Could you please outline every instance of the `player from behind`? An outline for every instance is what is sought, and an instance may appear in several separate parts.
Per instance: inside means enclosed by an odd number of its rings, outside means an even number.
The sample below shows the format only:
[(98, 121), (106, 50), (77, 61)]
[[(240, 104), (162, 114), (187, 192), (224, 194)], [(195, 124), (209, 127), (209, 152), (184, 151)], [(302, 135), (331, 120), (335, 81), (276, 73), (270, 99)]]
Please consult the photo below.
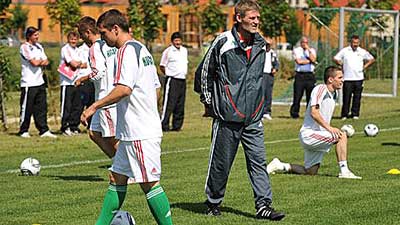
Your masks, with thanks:
[(115, 87), (108, 95), (100, 99), (82, 113), (81, 120), (83, 124), (98, 109), (111, 104), (117, 103), (117, 113), (118, 121), (116, 131), (116, 138), (120, 140), (116, 154), (111, 168), (110, 185), (106, 194), (101, 212), (95, 225), (109, 225), (114, 216), (114, 212), (120, 208), (124, 201), (129, 176), (139, 184), (146, 196), (149, 208), (158, 224), (165, 225), (172, 224), (169, 200), (160, 184), (161, 168), (161, 141), (162, 135), (161, 124), (157, 108), (157, 98), (155, 82), (157, 73), (153, 58), (144, 45), (137, 41), (132, 39), (129, 33), (128, 23), (122, 13), (117, 10), (113, 9), (104, 13), (98, 18), (97, 26), (102, 37), (109, 46), (114, 46), (118, 48), (115, 76)]
[(353, 174), (347, 166), (347, 135), (339, 129), (330, 125), (330, 121), (334, 111), (337, 93), (335, 92), (343, 86), (343, 74), (340, 68), (335, 66), (325, 68), (324, 77), (325, 84), (318, 85), (313, 89), (308, 106), (306, 111), (303, 125), (300, 130), (299, 137), (301, 143), (304, 149), (304, 166), (286, 163), (281, 162), (278, 158), (274, 158), (267, 166), (268, 173), (272, 173), (278, 171), (282, 171), (296, 174), (313, 175), (317, 174), (324, 156), (330, 149), (334, 145), (336, 145), (336, 154), (340, 172), (338, 178), (361, 179), (361, 177)]
[[(114, 79), (113, 74), (115, 57), (116, 53), (116, 48), (108, 46), (104, 41), (100, 39), (100, 35), (97, 29), (95, 19), (87, 16), (84, 16), (78, 23), (78, 29), (80, 36), (89, 47), (90, 45), (89, 56), (89, 61), (92, 69), (92, 73), (78, 79), (75, 83), (76, 87), (88, 80), (93, 81), (95, 88), (95, 100), (99, 100), (109, 94), (113, 88)], [(105, 106), (98, 109), (92, 118), (89, 130), (89, 136), (101, 149), (110, 158), (114, 157), (117, 147), (118, 141), (115, 137), (116, 117), (117, 119), (116, 107), (115, 103), (110, 105)]]

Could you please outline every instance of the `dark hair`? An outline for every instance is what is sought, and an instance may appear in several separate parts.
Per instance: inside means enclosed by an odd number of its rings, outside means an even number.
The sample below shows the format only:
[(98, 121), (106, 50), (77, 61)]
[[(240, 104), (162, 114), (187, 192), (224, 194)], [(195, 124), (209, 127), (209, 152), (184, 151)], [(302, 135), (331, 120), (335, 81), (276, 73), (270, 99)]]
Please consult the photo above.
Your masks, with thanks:
[(68, 39), (70, 39), (72, 37), (77, 37), (79, 40), (79, 34), (78, 33), (74, 31), (70, 31), (69, 33), (68, 31), (67, 38)]
[(100, 16), (97, 21), (97, 27), (99, 27), (101, 25), (105, 28), (109, 30), (111, 30), (114, 25), (116, 25), (120, 27), (123, 31), (128, 33), (129, 31), (129, 27), (128, 23), (126, 19), (121, 12), (116, 9), (112, 9), (105, 12), (101, 15)]
[(359, 35), (352, 35), (351, 38), (352, 41), (354, 39), (359, 40), (360, 39)]
[(173, 40), (178, 38), (181, 39), (182, 39), (182, 37), (180, 33), (181, 32), (174, 32), (171, 36), (171, 41), (173, 41)]
[(25, 32), (25, 38), (28, 40), (32, 35), (38, 31), (39, 31), (38, 29), (32, 26), (31, 26), (27, 28)]
[(341, 71), (341, 68), (337, 66), (329, 66), (325, 69), (324, 74), (324, 82), (327, 83), (329, 77), (333, 77), (333, 79), (336, 75), (336, 72), (339, 71)]
[(78, 32), (82, 35), (84, 32), (89, 31), (93, 33), (94, 34), (98, 34), (98, 30), (96, 26), (96, 21), (94, 18), (87, 16), (83, 17), (78, 21), (78, 22), (76, 26), (78, 28)]

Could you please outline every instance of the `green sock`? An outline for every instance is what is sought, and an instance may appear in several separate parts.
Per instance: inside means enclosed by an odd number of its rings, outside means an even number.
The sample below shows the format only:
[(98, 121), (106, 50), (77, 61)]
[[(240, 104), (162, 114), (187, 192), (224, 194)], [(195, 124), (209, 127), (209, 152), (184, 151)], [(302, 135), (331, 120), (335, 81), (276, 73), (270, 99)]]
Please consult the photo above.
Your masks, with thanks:
[(108, 225), (110, 224), (112, 220), (116, 210), (118, 210), (121, 206), (125, 198), (127, 187), (127, 185), (118, 185), (110, 184), (105, 196), (103, 204), (100, 215), (96, 223), (96, 225)]
[(147, 201), (150, 209), (154, 217), (159, 225), (173, 225), (172, 221), (170, 209), (170, 205), (167, 197), (166, 194), (163, 189), (160, 185), (158, 185), (154, 187), (146, 194)]

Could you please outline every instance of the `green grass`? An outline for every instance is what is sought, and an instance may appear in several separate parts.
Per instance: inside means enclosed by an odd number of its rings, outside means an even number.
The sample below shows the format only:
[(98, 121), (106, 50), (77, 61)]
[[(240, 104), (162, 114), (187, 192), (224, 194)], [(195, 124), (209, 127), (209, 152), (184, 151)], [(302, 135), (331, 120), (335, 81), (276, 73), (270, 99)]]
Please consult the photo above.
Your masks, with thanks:
[[(400, 113), (399, 98), (362, 98), (361, 119), (356, 121), (342, 121), (334, 118), (333, 124), (339, 126), (350, 122), (358, 132), (349, 141), (349, 166), (358, 174), (363, 176), (363, 180), (341, 180), (336, 178), (338, 171), (335, 159), (334, 149), (325, 157), (319, 175), (314, 177), (279, 174), (271, 175), (275, 208), (286, 212), (287, 217), (278, 224), (375, 224), (398, 224), (400, 213), (398, 209), (400, 181), (400, 176), (384, 174), (391, 168), (400, 168), (400, 141), (399, 130), (381, 131), (376, 138), (365, 137), (361, 132), (366, 123), (376, 123), (381, 129), (400, 128)], [(39, 138), (32, 123), (31, 131), (35, 136), (28, 140), (16, 137), (17, 126), (11, 126), (11, 130), (0, 135), (0, 181), (2, 190), (0, 194), (0, 220), (2, 225), (59, 224), (94, 224), (100, 209), (108, 184), (107, 169), (109, 161), (51, 168), (45, 166), (66, 164), (83, 161), (106, 160), (106, 158), (85, 134), (73, 137), (59, 136), (58, 140), (43, 139)], [(165, 133), (162, 145), (163, 153), (162, 157), (163, 171), (162, 182), (170, 200), (175, 224), (190, 225), (216, 224), (235, 225), (269, 223), (256, 220), (252, 217), (255, 212), (252, 192), (246, 171), (243, 149), (239, 151), (230, 176), (223, 208), (223, 215), (218, 218), (211, 218), (202, 214), (205, 208), (202, 203), (205, 199), (204, 188), (209, 152), (211, 119), (201, 118), (202, 108), (197, 97), (191, 90), (193, 84), (189, 84), (186, 108), (186, 116), (183, 131), (178, 133)], [(273, 121), (265, 123), (265, 137), (268, 161), (277, 156), (282, 160), (301, 164), (303, 160), (303, 153), (296, 136), (303, 120), (293, 120), (288, 118), (289, 106), (273, 106)], [(127, 197), (122, 208), (131, 212), (134, 216), (138, 224), (155, 224), (147, 206), (145, 198), (137, 184), (128, 187)], [(39, 177), (25, 177), (5, 171), (18, 169), (20, 162), (30, 156), (39, 159), (43, 167)], [(51, 122), (51, 128), (56, 131), (59, 126)], [(339, 106), (334, 115), (339, 116)]]

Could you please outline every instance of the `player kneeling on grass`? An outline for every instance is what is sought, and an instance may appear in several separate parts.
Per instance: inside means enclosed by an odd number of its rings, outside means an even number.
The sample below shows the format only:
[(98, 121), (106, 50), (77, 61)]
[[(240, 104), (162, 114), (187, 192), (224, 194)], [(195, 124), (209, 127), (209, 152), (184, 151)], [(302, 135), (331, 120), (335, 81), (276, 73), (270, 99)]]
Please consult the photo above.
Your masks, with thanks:
[(331, 66), (325, 69), (324, 77), (325, 84), (321, 84), (315, 87), (312, 92), (310, 101), (305, 114), (304, 122), (299, 134), (299, 138), (304, 150), (304, 166), (286, 163), (282, 163), (278, 158), (274, 158), (267, 166), (267, 171), (269, 174), (277, 171), (282, 171), (296, 174), (315, 175), (317, 174), (324, 155), (330, 150), (331, 146), (336, 144), (336, 154), (340, 169), (339, 178), (357, 179), (361, 179), (361, 177), (354, 175), (349, 169), (347, 165), (347, 135), (339, 129), (330, 125), (330, 121), (334, 112), (336, 96), (337, 96), (336, 90), (340, 89), (343, 84), (343, 73), (339, 67)]
[(162, 134), (161, 123), (157, 108), (157, 98), (155, 81), (157, 77), (157, 72), (153, 58), (144, 45), (137, 41), (132, 39), (129, 33), (128, 23), (122, 13), (117, 10), (113, 9), (102, 14), (97, 21), (97, 26), (102, 37), (110, 47), (118, 47), (115, 77), (115, 88), (105, 97), (97, 101), (82, 113), (81, 120), (85, 124), (88, 117), (94, 114), (96, 110), (110, 104), (117, 103), (117, 117), (116, 138), (120, 140), (116, 154), (111, 168), (110, 185), (105, 196), (101, 212), (95, 225), (109, 225), (113, 218), (115, 211), (121, 207), (125, 199), (128, 177), (133, 178), (134, 182), (139, 183), (146, 196), (148, 205), (155, 219), (159, 225), (172, 225), (169, 200), (159, 182), (161, 174), (161, 140)]

